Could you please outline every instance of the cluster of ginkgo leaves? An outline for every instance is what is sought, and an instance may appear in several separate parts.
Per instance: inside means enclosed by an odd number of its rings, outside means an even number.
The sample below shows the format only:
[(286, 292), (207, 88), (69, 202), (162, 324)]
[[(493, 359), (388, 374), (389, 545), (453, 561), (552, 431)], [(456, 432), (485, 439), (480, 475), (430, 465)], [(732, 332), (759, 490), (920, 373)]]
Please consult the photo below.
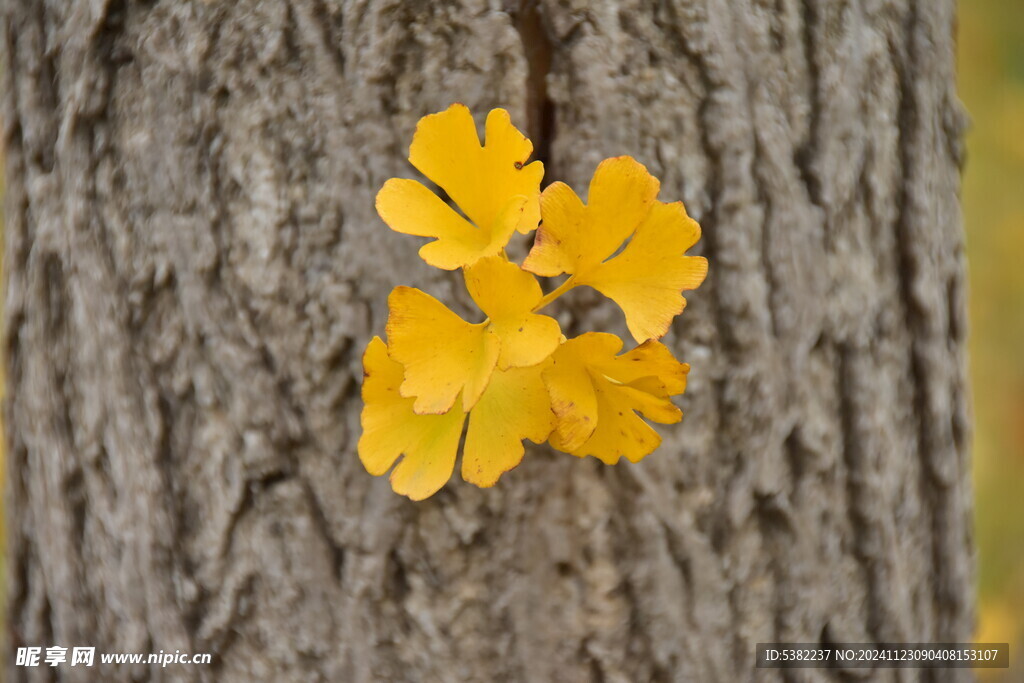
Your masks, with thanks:
[[(689, 365), (678, 362), (659, 340), (687, 303), (680, 292), (698, 287), (708, 272), (705, 258), (684, 254), (700, 238), (700, 228), (680, 203), (658, 202), (659, 181), (630, 156), (606, 159), (596, 168), (585, 204), (566, 183), (554, 182), (541, 193), (542, 162), (527, 163), (534, 145), (512, 125), (505, 109), (493, 109), (486, 118), (484, 146), (467, 107), (457, 104), (419, 120), (408, 156), (412, 165), (446, 192), (458, 210), (417, 180), (388, 179), (377, 195), (376, 208), (383, 221), (394, 231), (434, 239), (418, 250), (425, 263), (446, 270), (462, 269), (469, 294), (487, 318), (480, 323), (467, 322), (420, 289), (398, 286), (390, 293), (386, 343), (374, 336), (364, 354), (362, 433), (357, 450), (368, 473), (381, 476), (394, 466), (390, 479), (394, 491), (417, 501), (431, 496), (450, 479), (467, 419), (461, 471), (465, 481), (488, 488), (523, 459), (525, 438), (580, 457), (591, 455), (613, 465), (622, 456), (635, 463), (658, 447), (661, 437), (640, 416), (665, 425), (680, 421), (682, 414), (669, 398), (684, 392)], [(638, 346), (621, 355), (623, 340), (612, 334), (592, 331), (567, 340), (556, 320), (539, 312), (571, 288), (588, 285), (617, 303)], [(514, 233), (536, 232), (532, 248), (521, 266), (508, 259), (505, 248)], [(545, 296), (536, 276), (567, 276), (563, 283)]]

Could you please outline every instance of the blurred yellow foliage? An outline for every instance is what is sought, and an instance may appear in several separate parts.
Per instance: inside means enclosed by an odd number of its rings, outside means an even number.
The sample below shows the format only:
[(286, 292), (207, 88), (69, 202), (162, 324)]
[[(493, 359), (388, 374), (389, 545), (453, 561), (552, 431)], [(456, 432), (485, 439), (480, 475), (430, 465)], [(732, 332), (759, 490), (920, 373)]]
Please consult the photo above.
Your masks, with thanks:
[(1024, 476), (1024, 238), (1024, 3), (1001, 0), (976, 0), (959, 4), (959, 90), (973, 121), (967, 138), (968, 156), (963, 193), (970, 275), (970, 357), (975, 416), (974, 463), (976, 514), (976, 537), (979, 553), (979, 641), (1011, 643), (1011, 672), (988, 670), (986, 680), (1012, 680), (1022, 665), (1020, 650), (1024, 643), (1024, 501), (1020, 491)]

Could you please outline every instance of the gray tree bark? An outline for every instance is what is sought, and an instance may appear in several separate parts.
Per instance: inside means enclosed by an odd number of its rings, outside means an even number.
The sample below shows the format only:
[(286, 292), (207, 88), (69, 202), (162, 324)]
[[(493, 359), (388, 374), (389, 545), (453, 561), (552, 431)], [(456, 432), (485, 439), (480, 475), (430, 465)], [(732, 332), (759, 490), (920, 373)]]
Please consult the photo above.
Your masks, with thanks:
[[(166, 2), (5, 0), (2, 5), (3, 119), (7, 169), (5, 303), (9, 680), (328, 680), (719, 681), (780, 679), (780, 672), (753, 669), (754, 645), (763, 641), (958, 641), (972, 633), (972, 552), (965, 355), (965, 270), (958, 193), (964, 119), (954, 88), (954, 0), (603, 0), (384, 2), (327, 0)], [(418, 286), (445, 300), (467, 301), (458, 281), (421, 263), (415, 239), (392, 233), (375, 216), (372, 197), (387, 177), (413, 173), (404, 158), (418, 117), (461, 100), (481, 119), (492, 106), (505, 106), (533, 138), (548, 175), (582, 189), (600, 158), (630, 153), (662, 179), (662, 200), (682, 199), (702, 225), (711, 274), (665, 340), (692, 368), (683, 424), (666, 429), (664, 445), (640, 464), (611, 467), (536, 448), (491, 491), (454, 481), (426, 503), (411, 504), (365, 473), (357, 460), (360, 355), (369, 335), (383, 331), (387, 293), (397, 283)], [(211, 666), (28, 669), (13, 666), (14, 647), (94, 645), (102, 651), (214, 652)], [(577, 296), (561, 316), (566, 329), (619, 329), (621, 315), (595, 297)], [(960, 680), (965, 671), (889, 670), (877, 680)], [(835, 680), (838, 673), (806, 670), (792, 680)]]

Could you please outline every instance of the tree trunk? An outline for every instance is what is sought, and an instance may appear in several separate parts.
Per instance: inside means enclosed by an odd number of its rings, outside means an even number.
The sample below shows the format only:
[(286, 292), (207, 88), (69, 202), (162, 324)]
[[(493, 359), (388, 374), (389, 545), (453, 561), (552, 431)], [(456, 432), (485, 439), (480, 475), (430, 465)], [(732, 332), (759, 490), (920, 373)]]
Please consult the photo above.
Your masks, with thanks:
[[(972, 552), (968, 401), (965, 371), (965, 270), (958, 194), (964, 118), (954, 89), (954, 0), (740, 0), (436, 2), (297, 0), (274, 2), (3, 1), (3, 117), (6, 152), (6, 319), (9, 680), (468, 680), (760, 680), (780, 677), (752, 666), (756, 642), (962, 641), (972, 634)], [(413, 174), (405, 158), (416, 120), (455, 101), (466, 103), (478, 118), (503, 105), (533, 138), (548, 175), (582, 189), (600, 158), (630, 153), (662, 180), (662, 200), (682, 199), (702, 225), (711, 274), (665, 340), (692, 368), (682, 424), (664, 430), (664, 445), (640, 464), (610, 467), (532, 446), (521, 466), (488, 491), (455, 480), (426, 503), (411, 503), (365, 473), (358, 460), (360, 355), (369, 336), (383, 331), (389, 289), (414, 284), (445, 300), (467, 300), (458, 280), (419, 261), (416, 239), (390, 232), (375, 215), (373, 196), (387, 177)], [(15, 667), (14, 647), (94, 645), (98, 651), (214, 653), (211, 666)], [(595, 297), (577, 296), (562, 315), (563, 330), (618, 329), (621, 315)], [(960, 680), (968, 671), (892, 670), (878, 680)], [(805, 670), (803, 680), (833, 680), (834, 672)]]

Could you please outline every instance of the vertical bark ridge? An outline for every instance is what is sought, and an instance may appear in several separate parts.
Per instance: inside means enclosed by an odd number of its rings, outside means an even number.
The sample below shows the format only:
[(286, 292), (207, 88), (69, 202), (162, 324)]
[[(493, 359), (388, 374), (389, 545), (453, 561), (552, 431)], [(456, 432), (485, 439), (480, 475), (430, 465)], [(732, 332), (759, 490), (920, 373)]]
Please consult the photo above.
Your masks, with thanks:
[[(951, 552), (951, 543), (969, 543), (969, 519), (963, 513), (966, 494), (964, 461), (954, 433), (956, 394), (963, 392), (963, 354), (949, 354), (948, 337), (950, 311), (942, 287), (951, 266), (960, 263), (963, 246), (961, 234), (934, 229), (931, 220), (941, 224), (942, 211), (960, 211), (956, 196), (958, 174), (950, 168), (931, 168), (921, 165), (925, 154), (942, 155), (946, 142), (937, 134), (946, 101), (943, 90), (952, 80), (951, 56), (934, 45), (935, 36), (952, 29), (952, 11), (923, 14), (917, 2), (911, 2), (905, 16), (903, 41), (896, 50), (901, 91), (900, 144), (903, 179), (901, 209), (896, 225), (900, 249), (901, 289), (906, 324), (911, 335), (910, 360), (913, 381), (917, 447), (921, 458), (921, 492), (929, 507), (933, 528), (932, 563), (936, 578), (933, 595), (936, 617), (933, 637), (955, 639), (969, 636), (963, 625), (970, 620), (970, 608), (964, 599), (970, 582), (969, 557)], [(942, 248), (953, 250), (954, 256), (948, 263), (936, 262), (933, 253)], [(944, 68), (920, 74), (921, 63), (936, 62)], [(945, 191), (935, 198), (928, 190), (934, 182)]]

